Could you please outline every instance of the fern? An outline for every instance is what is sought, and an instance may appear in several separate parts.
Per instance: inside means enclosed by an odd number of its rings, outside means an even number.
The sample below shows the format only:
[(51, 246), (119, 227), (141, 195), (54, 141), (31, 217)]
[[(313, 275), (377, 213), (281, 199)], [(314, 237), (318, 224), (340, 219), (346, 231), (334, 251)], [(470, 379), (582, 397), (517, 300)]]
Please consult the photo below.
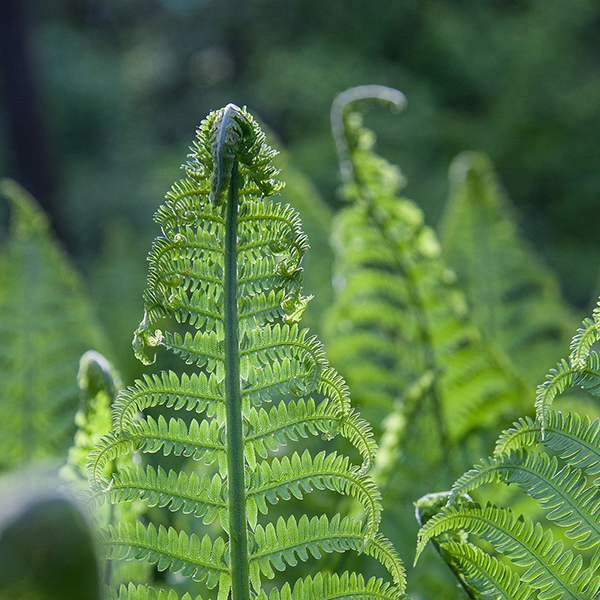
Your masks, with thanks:
[(379, 90), (374, 97), (402, 106), (405, 98), (397, 91), (368, 86), (346, 92), (335, 102), (332, 114), (345, 178), (344, 195), (351, 204), (336, 217), (332, 239), (336, 257), (336, 300), (329, 319), (331, 344), (330, 357), (343, 373), (370, 420), (378, 423), (394, 409), (413, 424), (406, 434), (418, 437), (418, 422), (429, 414), (429, 434), (439, 439), (438, 456), (446, 454), (451, 445), (484, 422), (492, 422), (500, 414), (513, 412), (526, 388), (505, 357), (488, 346), (470, 322), (463, 296), (454, 283), (454, 275), (443, 262), (435, 232), (425, 225), (422, 212), (415, 204), (399, 195), (403, 180), (399, 170), (375, 154), (373, 133), (363, 127), (355, 105)]
[(599, 305), (594, 309), (592, 319), (586, 317), (571, 342), (571, 353), (569, 359), (562, 359), (549, 373), (544, 383), (539, 386), (536, 401), (536, 412), (543, 429), (546, 425), (549, 411), (555, 398), (569, 388), (580, 388), (596, 396), (600, 395), (600, 356), (597, 351), (593, 349), (593, 344), (599, 339), (600, 317)]
[[(117, 503), (140, 499), (148, 506), (167, 507), (174, 514), (190, 514), (210, 526), (203, 535), (195, 522), (187, 530), (152, 522), (118, 523), (103, 532), (104, 546), (109, 560), (139, 559), (217, 589), (218, 600), (268, 598), (262, 583), (290, 566), (333, 552), (352, 551), (374, 557), (392, 574), (393, 584), (345, 573), (339, 577), (326, 574), (301, 579), (292, 587), (286, 584), (269, 592), (268, 599), (314, 597), (314, 590), (329, 590), (330, 597), (399, 598), (404, 594), (404, 569), (392, 546), (378, 531), (381, 510), (378, 490), (366, 473), (372, 463), (375, 446), (368, 425), (352, 411), (345, 382), (328, 364), (321, 344), (297, 325), (309, 299), (302, 295), (302, 258), (308, 245), (295, 210), (269, 200), (280, 188), (262, 132), (247, 111), (230, 104), (203, 120), (185, 167), (186, 177), (174, 185), (155, 216), (162, 230), (151, 251), (144, 317), (134, 336), (135, 355), (150, 364), (159, 346), (168, 349), (194, 370), (179, 375), (169, 372), (147, 376), (120, 393), (113, 407), (113, 430), (106, 434), (90, 455), (88, 470), (94, 501)], [(314, 489), (328, 489), (356, 499), (364, 509), (365, 519), (325, 515), (271, 519), (270, 506), (282, 500), (301, 499)], [(326, 451), (314, 454), (309, 449), (277, 456), (287, 444), (316, 434), (329, 439), (340, 434), (357, 449), (362, 461), (354, 466), (347, 457)], [(151, 465), (120, 468), (110, 478), (104, 473), (107, 463), (130, 452), (192, 458), (195, 467), (171, 469)], [(178, 598), (178, 592), (131, 584), (111, 593), (120, 600)]]
[(67, 464), (61, 473), (64, 478), (76, 482), (82, 483), (87, 481), (86, 470), (87, 456), (101, 437), (112, 426), (111, 413), (111, 405), (117, 393), (122, 387), (120, 376), (107, 359), (96, 351), (87, 351), (80, 359), (77, 381), (81, 392), (82, 399), (80, 407), (75, 416), (75, 422), (77, 429), (72, 446), (69, 450)]
[(14, 467), (24, 462), (45, 457), (65, 457), (75, 430), (73, 419), (78, 406), (79, 393), (75, 382), (80, 355), (91, 347), (102, 349), (104, 343), (76, 274), (51, 233), (48, 221), (32, 197), (14, 182), (4, 179), (0, 184), (0, 194), (8, 199), (12, 210), (12, 217), (9, 238), (0, 258), (0, 378), (2, 385), (0, 408), (0, 469)]
[[(333, 103), (332, 124), (340, 155), (344, 196), (348, 203), (334, 219), (332, 238), (336, 259), (334, 267), (335, 302), (328, 316), (330, 358), (346, 379), (362, 411), (382, 436), (374, 477), (383, 487), (386, 524), (399, 535), (392, 540), (399, 548), (415, 525), (411, 511), (405, 507), (433, 486), (445, 486), (479, 455), (486, 427), (518, 414), (527, 386), (503, 354), (486, 342), (470, 319), (466, 301), (442, 257), (440, 245), (433, 230), (426, 225), (421, 208), (400, 194), (404, 180), (399, 170), (374, 153), (375, 135), (363, 126), (359, 108), (364, 101), (386, 102), (399, 110), (404, 104), (404, 96), (395, 90), (370, 86), (346, 91)], [(411, 583), (422, 594), (439, 594), (431, 582), (444, 576), (428, 564), (423, 574), (415, 572)], [(405, 546), (402, 551), (411, 552), (414, 548)]]
[(455, 271), (460, 285), (465, 290), (474, 319), (486, 337), (511, 358), (523, 377), (535, 385), (545, 373), (547, 365), (559, 359), (576, 323), (572, 313), (561, 298), (558, 283), (552, 274), (519, 234), (512, 207), (499, 185), (490, 162), (483, 154), (466, 151), (455, 159), (450, 169), (451, 190), (441, 223), (441, 242), (444, 256)]
[[(593, 320), (587, 319), (573, 340), (570, 360), (563, 360), (540, 389), (537, 420), (522, 418), (499, 437), (494, 455), (481, 461), (457, 480), (447, 498), (448, 504), (431, 517), (419, 532), (418, 555), (429, 540), (434, 540), (446, 562), (457, 570), (457, 576), (474, 590), (475, 597), (517, 598), (596, 598), (600, 590), (600, 577), (596, 574), (600, 563), (600, 493), (594, 477), (600, 473), (600, 427), (598, 419), (556, 412), (551, 407), (552, 398), (570, 385), (580, 385), (595, 394), (597, 388), (596, 376), (597, 356), (590, 346), (595, 334), (588, 332)], [(468, 498), (483, 487), (500, 482), (517, 486), (534, 502), (545, 517), (545, 522), (538, 521), (536, 516), (517, 515), (512, 509), (488, 503), (484, 507)], [(473, 545), (470, 535), (487, 540), (497, 552), (504, 554), (510, 563), (500, 566), (495, 558)], [(444, 537), (449, 534), (462, 534), (463, 539), (447, 544)], [(494, 573), (501, 574), (501, 582), (491, 578)], [(547, 402), (540, 405), (540, 396)], [(517, 581), (528, 585), (519, 587)]]

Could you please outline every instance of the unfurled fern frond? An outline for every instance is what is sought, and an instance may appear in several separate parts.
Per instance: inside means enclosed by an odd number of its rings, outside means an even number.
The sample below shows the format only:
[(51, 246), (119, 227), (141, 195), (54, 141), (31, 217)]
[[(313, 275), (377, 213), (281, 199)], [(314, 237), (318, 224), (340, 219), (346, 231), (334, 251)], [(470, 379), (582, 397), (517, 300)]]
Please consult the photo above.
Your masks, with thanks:
[(5, 179), (0, 184), (0, 194), (8, 199), (13, 213), (9, 237), (0, 257), (0, 379), (2, 383), (0, 395), (0, 469), (11, 467), (30, 460), (54, 456), (65, 457), (75, 432), (74, 418), (80, 394), (76, 384), (79, 357), (91, 347), (102, 349), (103, 342), (77, 276), (50, 231), (48, 220), (31, 196), (14, 182)]
[[(507, 598), (506, 592), (491, 584), (483, 572), (488, 572), (497, 559), (478, 548), (473, 551), (474, 536), (488, 541), (496, 552), (503, 554), (510, 562), (494, 568), (507, 584), (521, 580), (529, 586), (513, 588), (518, 598), (597, 598), (600, 591), (600, 577), (596, 574), (600, 563), (600, 492), (595, 478), (600, 472), (600, 426), (598, 420), (556, 412), (551, 407), (551, 400), (568, 386), (577, 384), (596, 393), (597, 355), (591, 348), (589, 332), (580, 330), (571, 345), (578, 358), (561, 361), (539, 392), (548, 400), (535, 421), (525, 417), (500, 436), (493, 456), (481, 461), (457, 480), (448, 496), (448, 503), (423, 526), (419, 534), (418, 555), (429, 540), (444, 548), (443, 557), (457, 572), (459, 578), (472, 587), (476, 598)], [(465, 498), (485, 493), (480, 489), (495, 483), (514, 484), (536, 504), (539, 511), (530, 518), (489, 502), (485, 507)], [(444, 538), (449, 534), (461, 534), (464, 539), (447, 544)], [(539, 512), (544, 513), (545, 521), (539, 521)]]
[(484, 335), (506, 354), (514, 359), (515, 368), (535, 386), (547, 369), (547, 365), (553, 363), (563, 354), (565, 345), (576, 325), (573, 313), (561, 298), (557, 280), (524, 240), (518, 229), (513, 211), (496, 178), (489, 160), (481, 153), (467, 152), (457, 156), (450, 169), (450, 194), (441, 223), (441, 242), (444, 256), (457, 276), (459, 285), (464, 289), (474, 318)]
[[(355, 106), (373, 92), (371, 85), (346, 92), (334, 104), (333, 114), (345, 177), (344, 195), (351, 204), (336, 217), (332, 239), (336, 257), (336, 298), (330, 317), (330, 358), (338, 366), (370, 420), (379, 423), (399, 403), (404, 405), (402, 411), (415, 426), (411, 415), (426, 412), (435, 416), (437, 439), (446, 447), (483, 422), (491, 422), (500, 413), (514, 413), (526, 388), (502, 355), (489, 347), (469, 321), (464, 298), (454, 283), (454, 276), (444, 263), (435, 233), (425, 225), (423, 214), (416, 204), (400, 196), (403, 179), (399, 171), (373, 152), (374, 138), (372, 132), (364, 128)], [(383, 88), (379, 98), (402, 107), (405, 98), (398, 92)]]
[[(308, 300), (302, 294), (302, 257), (308, 245), (295, 210), (269, 199), (281, 187), (270, 161), (273, 153), (247, 110), (230, 105), (203, 120), (185, 167), (186, 177), (173, 186), (155, 217), (162, 230), (151, 251), (144, 317), (134, 336), (136, 355), (147, 364), (161, 347), (180, 357), (187, 367), (182, 375), (169, 372), (145, 377), (119, 394), (113, 406), (113, 428), (97, 445), (87, 462), (93, 503), (140, 501), (151, 507), (166, 507), (173, 516), (173, 525), (153, 522), (117, 523), (102, 534), (109, 560), (142, 560), (202, 584), (193, 591), (212, 590), (219, 600), (315, 598), (315, 590), (328, 590), (329, 598), (402, 598), (405, 584), (403, 566), (391, 544), (378, 532), (381, 510), (379, 492), (367, 472), (374, 459), (375, 446), (369, 426), (351, 410), (346, 382), (329, 366), (320, 342), (297, 325)], [(301, 577), (294, 586), (277, 583), (267, 597), (262, 580), (308, 559), (348, 551), (373, 557), (390, 572), (393, 584), (349, 574)], [(333, 515), (272, 518), (272, 505), (288, 500), (301, 500), (313, 490), (330, 490), (354, 499), (365, 518)], [(313, 453), (310, 448), (284, 453), (285, 446), (317, 435), (329, 440), (339, 434), (357, 449), (358, 463), (330, 450)], [(131, 584), (112, 594), (120, 600), (177, 599), (178, 592)], [(111, 476), (106, 474), (106, 464), (133, 452), (146, 456), (153, 464), (117, 468)], [(176, 467), (162, 466), (163, 458)]]

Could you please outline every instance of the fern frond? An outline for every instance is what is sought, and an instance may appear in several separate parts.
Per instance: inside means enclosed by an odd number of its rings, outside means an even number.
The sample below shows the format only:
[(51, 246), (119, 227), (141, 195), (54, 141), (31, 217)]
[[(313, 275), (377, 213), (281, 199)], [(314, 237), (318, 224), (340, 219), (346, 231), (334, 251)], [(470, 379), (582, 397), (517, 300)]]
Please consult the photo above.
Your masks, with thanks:
[(120, 377), (109, 361), (98, 352), (90, 350), (81, 357), (77, 379), (82, 395), (81, 405), (75, 416), (75, 422), (77, 429), (73, 442), (68, 454), (67, 464), (61, 471), (61, 476), (67, 480), (81, 484), (87, 479), (86, 472), (87, 459), (89, 454), (100, 440), (104, 432), (110, 428), (111, 422), (111, 405), (117, 393), (122, 387)]
[(476, 593), (482, 597), (492, 598), (496, 600), (525, 600), (534, 596), (535, 590), (508, 566), (502, 563), (473, 544), (449, 541), (441, 543), (440, 547), (445, 559), (449, 563), (457, 566), (467, 585), (475, 589)]
[[(391, 544), (377, 532), (381, 517), (381, 494), (366, 472), (374, 460), (375, 444), (370, 427), (351, 408), (348, 388), (343, 378), (329, 365), (321, 343), (298, 323), (310, 298), (302, 296), (302, 260), (308, 246), (297, 212), (266, 197), (280, 189), (262, 133), (247, 111), (230, 105), (203, 120), (186, 167), (187, 178), (175, 184), (155, 216), (162, 230), (150, 252), (144, 316), (134, 336), (134, 353), (148, 365), (157, 351), (167, 350), (194, 372), (147, 375), (119, 394), (112, 408), (112, 431), (105, 435), (90, 454), (88, 466), (92, 503), (129, 504), (168, 508), (181, 531), (160, 525), (122, 522), (107, 529), (103, 539), (109, 560), (143, 560), (218, 589), (218, 600), (248, 600), (261, 596), (261, 574), (269, 576), (308, 557), (348, 550), (372, 556), (390, 572), (394, 585), (351, 579), (327, 579), (335, 593), (341, 587), (393, 599), (405, 586), (403, 567)], [(301, 501), (312, 490), (326, 490), (355, 499), (364, 512), (359, 519), (304, 516), (277, 521), (271, 514), (274, 504), (294, 498)], [(341, 434), (360, 455), (363, 464), (354, 465), (349, 458), (335, 452), (289, 451), (285, 448), (303, 438), (318, 436), (329, 440)], [(152, 453), (152, 465), (125, 466), (115, 459), (135, 451), (141, 459)], [(202, 521), (188, 534), (189, 516)], [(196, 533), (202, 525), (210, 526), (210, 537)], [(292, 587), (277, 589), (290, 596)], [(224, 536), (213, 537), (220, 528)], [(161, 466), (167, 456), (169, 467)]]
[(420, 531), (417, 549), (417, 559), (428, 540), (445, 532), (460, 529), (479, 536), (493, 544), (496, 549), (504, 554), (517, 565), (528, 569), (520, 578), (538, 591), (539, 597), (548, 600), (561, 597), (594, 598), (596, 583), (592, 578), (591, 570), (583, 568), (583, 562), (580, 556), (574, 556), (570, 550), (564, 551), (564, 544), (560, 541), (554, 541), (550, 531), (522, 516), (518, 518), (508, 509), (488, 504), (485, 508), (473, 504), (459, 507), (450, 506), (427, 522)]
[(600, 543), (600, 491), (594, 486), (588, 487), (587, 482), (581, 470), (574, 468), (569, 464), (561, 469), (556, 457), (550, 458), (546, 453), (520, 452), (501, 454), (483, 461), (456, 481), (452, 488), (452, 495), (448, 502), (452, 502), (460, 495), (464, 495), (485, 484), (497, 481), (517, 484), (529, 495), (536, 499), (542, 507), (550, 510), (546, 517), (561, 527), (567, 528), (566, 537), (576, 540), (574, 547), (580, 549), (589, 549)]
[[(417, 205), (401, 196), (402, 178), (397, 168), (374, 154), (374, 134), (362, 126), (361, 117), (352, 104), (336, 112), (343, 116), (343, 125), (332, 123), (335, 128), (345, 132), (346, 156), (341, 157), (348, 168), (344, 196), (353, 203), (336, 216), (331, 240), (336, 256), (336, 300), (329, 319), (330, 356), (349, 382), (358, 400), (372, 415), (371, 420), (379, 423), (394, 406), (402, 405), (407, 414), (428, 412), (435, 423), (436, 436), (444, 448), (486, 420), (515, 409), (528, 388), (505, 358), (489, 347), (469, 320), (464, 299), (441, 256), (441, 249), (433, 230), (425, 225), (423, 214)], [(432, 373), (432, 380), (414, 406), (408, 406), (406, 391), (425, 374)], [(396, 97), (391, 90), (381, 89), (385, 97)]]
[(519, 233), (513, 207), (499, 183), (489, 160), (485, 155), (475, 152), (464, 152), (452, 162), (449, 175), (451, 190), (441, 221), (440, 237), (444, 256), (456, 273), (459, 285), (464, 289), (475, 321), (487, 340), (492, 341), (499, 350), (514, 359), (515, 369), (533, 385), (537, 384), (549, 364), (553, 364), (561, 355), (576, 326), (576, 319), (561, 297), (557, 280)]

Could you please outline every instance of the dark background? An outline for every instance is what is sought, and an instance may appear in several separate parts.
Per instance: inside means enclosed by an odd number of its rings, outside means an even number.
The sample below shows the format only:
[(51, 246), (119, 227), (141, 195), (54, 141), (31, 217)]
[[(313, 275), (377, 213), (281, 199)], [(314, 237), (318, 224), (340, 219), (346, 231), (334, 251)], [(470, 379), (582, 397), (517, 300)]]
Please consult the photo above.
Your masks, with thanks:
[(456, 153), (473, 148), (489, 154), (518, 212), (523, 231), (559, 275), (565, 295), (575, 305), (586, 309), (597, 289), (600, 248), (600, 4), (585, 0), (428, 0), (80, 0), (3, 0), (0, 4), (0, 173), (21, 181), (52, 214), (56, 231), (87, 276), (109, 237), (124, 229), (134, 233), (143, 248), (156, 233), (151, 215), (177, 174), (196, 126), (208, 111), (231, 102), (245, 105), (280, 136), (283, 145), (333, 209), (338, 205), (336, 155), (329, 129), (329, 107), (335, 95), (349, 86), (378, 82), (404, 91), (410, 105), (400, 117), (373, 110), (368, 123), (378, 132), (380, 154), (400, 165), (408, 179), (406, 194), (420, 203), (430, 223), (436, 225), (447, 195), (447, 167)]

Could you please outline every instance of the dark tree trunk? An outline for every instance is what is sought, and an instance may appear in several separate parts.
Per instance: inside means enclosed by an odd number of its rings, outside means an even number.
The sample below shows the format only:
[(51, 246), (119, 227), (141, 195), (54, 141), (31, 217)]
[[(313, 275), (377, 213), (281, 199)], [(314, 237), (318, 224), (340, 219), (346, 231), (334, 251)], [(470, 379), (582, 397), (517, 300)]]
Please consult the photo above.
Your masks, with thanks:
[(53, 167), (47, 143), (47, 137), (39, 102), (38, 82), (35, 77), (31, 49), (29, 42), (30, 26), (25, 0), (0, 0), (0, 77), (4, 97), (3, 102), (7, 119), (7, 147), (9, 158), (9, 174), (33, 194), (52, 219), (54, 227), (61, 238), (60, 222), (55, 191), (55, 180)]

